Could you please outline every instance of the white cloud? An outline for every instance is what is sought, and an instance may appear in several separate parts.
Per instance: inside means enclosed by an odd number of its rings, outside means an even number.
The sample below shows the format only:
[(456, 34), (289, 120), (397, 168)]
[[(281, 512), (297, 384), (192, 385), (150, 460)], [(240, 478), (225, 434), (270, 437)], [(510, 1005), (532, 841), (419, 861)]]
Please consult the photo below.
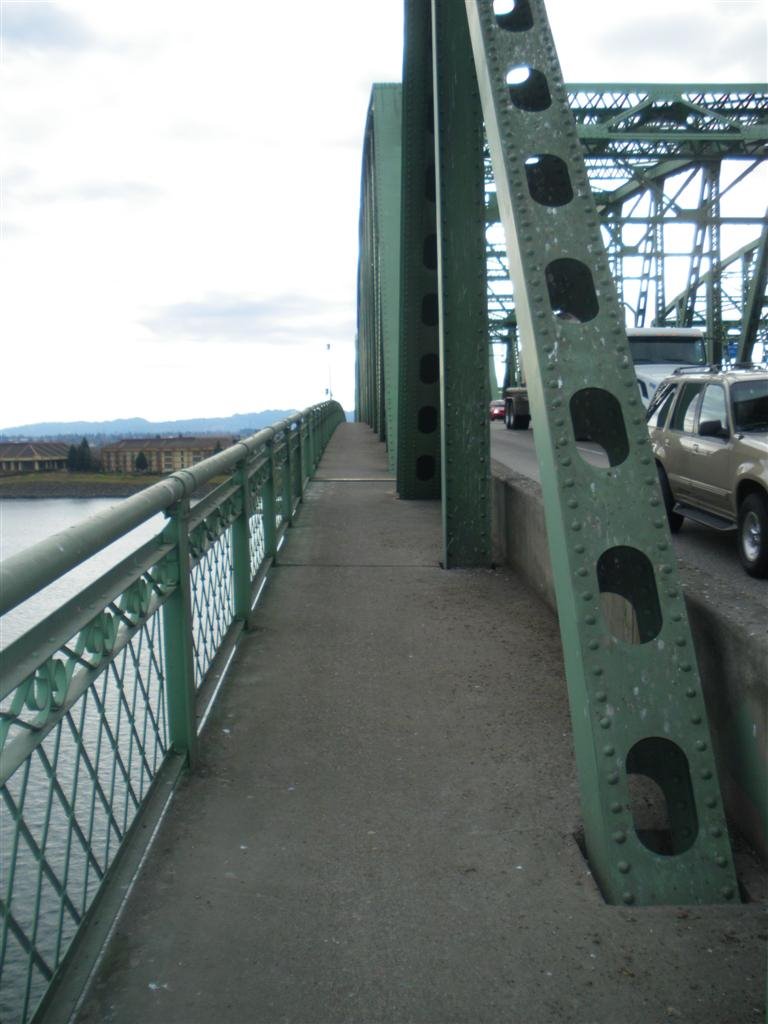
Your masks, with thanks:
[[(293, 0), (289, 3), (192, 0), (59, 0), (0, 0), (3, 28), (2, 188), (4, 301), (0, 308), (5, 380), (2, 425), (40, 420), (142, 415), (155, 420), (273, 406), (305, 406), (324, 396), (330, 366), (335, 394), (350, 408), (353, 395), (359, 184), (365, 114), (372, 82), (400, 79), (402, 60), (402, 1)], [(670, 5), (652, 0), (631, 9), (608, 0), (549, 0), (548, 7), (567, 80), (718, 80), (755, 78), (759, 46), (745, 47), (757, 5), (675, 4), (697, 35), (665, 35)]]

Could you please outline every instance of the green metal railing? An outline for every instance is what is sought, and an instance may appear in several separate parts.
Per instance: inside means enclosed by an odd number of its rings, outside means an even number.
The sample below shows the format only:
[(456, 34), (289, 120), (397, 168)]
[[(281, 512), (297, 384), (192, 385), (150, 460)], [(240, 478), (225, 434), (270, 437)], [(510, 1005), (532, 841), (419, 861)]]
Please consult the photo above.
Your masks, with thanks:
[(0, 567), (0, 616), (5, 614), (120, 537), (160, 513), (166, 517), (164, 529), (0, 651), (0, 1019), (7, 1024), (29, 1021), (93, 937), (95, 917), (105, 919), (120, 906), (110, 882), (129, 875), (181, 772), (195, 761), (199, 728), (287, 528), (325, 446), (345, 414), (337, 402), (325, 402), (272, 426), (5, 561)]

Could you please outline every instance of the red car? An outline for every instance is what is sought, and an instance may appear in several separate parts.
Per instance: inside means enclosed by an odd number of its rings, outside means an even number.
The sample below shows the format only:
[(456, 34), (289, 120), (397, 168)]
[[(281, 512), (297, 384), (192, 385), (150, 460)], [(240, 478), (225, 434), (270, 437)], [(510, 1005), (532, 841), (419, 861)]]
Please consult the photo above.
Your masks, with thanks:
[(505, 404), (504, 400), (493, 400), (490, 404), (490, 419), (491, 421), (499, 419), (504, 421), (505, 415)]

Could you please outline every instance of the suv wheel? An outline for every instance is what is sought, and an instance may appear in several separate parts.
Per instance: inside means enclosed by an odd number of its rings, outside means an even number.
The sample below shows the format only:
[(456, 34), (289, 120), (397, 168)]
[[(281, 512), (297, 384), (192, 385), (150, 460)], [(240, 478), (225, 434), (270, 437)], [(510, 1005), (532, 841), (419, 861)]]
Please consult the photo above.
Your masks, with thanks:
[(671, 533), (677, 533), (680, 529), (684, 521), (684, 517), (678, 513), (673, 511), (674, 504), (675, 504), (665, 470), (657, 463), (657, 471), (664, 505)]
[(738, 519), (738, 533), (739, 553), (742, 564), (748, 574), (755, 577), (768, 577), (768, 502), (762, 494), (753, 492), (746, 496), (739, 506)]

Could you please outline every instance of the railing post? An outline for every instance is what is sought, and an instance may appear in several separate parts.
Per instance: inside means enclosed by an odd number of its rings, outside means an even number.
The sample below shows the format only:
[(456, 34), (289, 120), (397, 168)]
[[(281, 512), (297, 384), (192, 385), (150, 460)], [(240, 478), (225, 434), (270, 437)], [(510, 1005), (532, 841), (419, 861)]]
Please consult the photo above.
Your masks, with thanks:
[(303, 415), (297, 419), (297, 456), (298, 460), (297, 475), (298, 497), (299, 501), (303, 501), (304, 493), (304, 482), (305, 478), (304, 471), (304, 448), (302, 432), (303, 430)]
[(314, 409), (310, 413), (308, 425), (309, 426), (308, 437), (309, 458), (310, 468), (310, 476), (312, 476), (317, 463), (316, 454), (315, 434), (316, 430), (316, 413)]
[(300, 448), (301, 464), (302, 486), (302, 494), (304, 487), (304, 482), (312, 476), (309, 459), (308, 443), (309, 435), (309, 420), (306, 415), (302, 415), (300, 423)]
[(190, 767), (194, 764), (197, 754), (197, 736), (195, 716), (195, 687), (193, 661), (193, 641), (189, 535), (188, 531), (189, 501), (185, 497), (169, 509), (165, 535), (174, 543), (179, 583), (163, 606), (163, 630), (169, 734), (170, 743), (177, 753), (184, 754)]
[(264, 559), (275, 558), (277, 549), (276, 532), (275, 483), (275, 462), (273, 442), (271, 438), (265, 446), (269, 457), (269, 474), (261, 489), (262, 520), (264, 535)]
[(242, 620), (247, 627), (250, 613), (251, 595), (251, 578), (250, 525), (252, 507), (248, 477), (248, 464), (245, 459), (236, 469), (234, 475), (242, 494), (242, 506), (241, 513), (233, 523), (231, 539), (232, 546), (234, 613), (236, 618)]
[(292, 525), (294, 516), (293, 497), (293, 456), (291, 450), (291, 427), (283, 431), (286, 453), (283, 476), (283, 497), (284, 505), (283, 514), (289, 525)]

